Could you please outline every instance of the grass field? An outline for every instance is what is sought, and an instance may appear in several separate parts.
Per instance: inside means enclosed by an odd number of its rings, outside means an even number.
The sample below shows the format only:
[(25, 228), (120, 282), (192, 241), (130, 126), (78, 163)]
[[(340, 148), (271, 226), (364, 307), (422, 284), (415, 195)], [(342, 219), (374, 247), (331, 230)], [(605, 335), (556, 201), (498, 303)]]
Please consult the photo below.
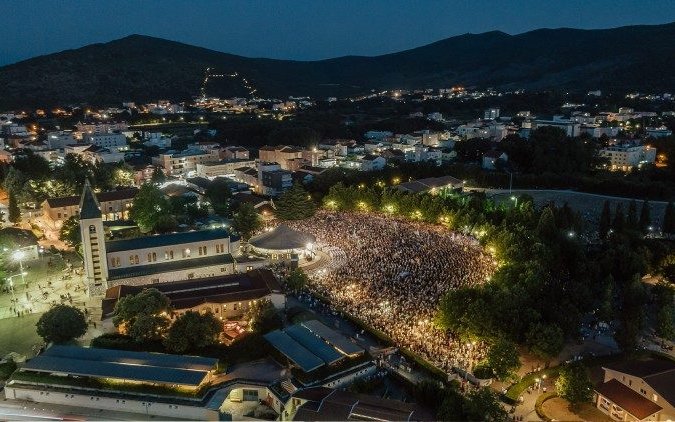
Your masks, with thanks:
[(31, 357), (33, 357), (32, 346), (43, 343), (43, 341), (36, 333), (36, 328), (35, 326), (41, 314), (31, 314), (26, 316), (18, 318), (10, 318), (0, 319), (0, 337), (3, 341), (0, 341), (0, 358), (10, 352), (14, 352)]

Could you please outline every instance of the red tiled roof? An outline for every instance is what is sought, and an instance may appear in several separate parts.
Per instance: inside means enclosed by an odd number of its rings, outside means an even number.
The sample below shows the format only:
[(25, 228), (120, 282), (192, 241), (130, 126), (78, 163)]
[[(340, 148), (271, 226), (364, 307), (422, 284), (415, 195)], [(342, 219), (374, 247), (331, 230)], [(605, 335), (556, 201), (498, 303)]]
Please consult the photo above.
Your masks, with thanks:
[[(96, 195), (99, 203), (117, 200), (132, 199), (135, 197), (138, 192), (138, 188), (131, 188), (105, 192), (100, 193)], [(50, 208), (66, 207), (79, 205), (80, 199), (80, 195), (74, 196), (54, 198), (48, 198), (46, 201)]]
[(663, 409), (661, 407), (636, 392), (615, 379), (613, 379), (600, 385), (595, 389), (597, 393), (605, 397), (635, 417), (640, 420), (644, 419)]

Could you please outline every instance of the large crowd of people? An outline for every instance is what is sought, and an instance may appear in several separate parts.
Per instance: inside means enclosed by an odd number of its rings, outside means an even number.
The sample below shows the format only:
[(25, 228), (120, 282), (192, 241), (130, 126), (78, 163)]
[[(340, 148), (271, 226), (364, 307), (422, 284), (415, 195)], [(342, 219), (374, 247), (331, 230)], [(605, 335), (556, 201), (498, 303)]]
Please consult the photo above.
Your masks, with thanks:
[(410, 350), (446, 372), (450, 372), (454, 367), (470, 370), (485, 354), (485, 347), (480, 344), (463, 342), (436, 328), (432, 323), (440, 300), (449, 290), (464, 286), (470, 286), (486, 282), (496, 269), (496, 262), (473, 238), (452, 232), (441, 226), (426, 223), (371, 214), (320, 212), (312, 218), (292, 223), (293, 228), (316, 235), (317, 246), (334, 258), (329, 266), (310, 273), (311, 288), (328, 299), (338, 308), (354, 316), (391, 337), (399, 346)]

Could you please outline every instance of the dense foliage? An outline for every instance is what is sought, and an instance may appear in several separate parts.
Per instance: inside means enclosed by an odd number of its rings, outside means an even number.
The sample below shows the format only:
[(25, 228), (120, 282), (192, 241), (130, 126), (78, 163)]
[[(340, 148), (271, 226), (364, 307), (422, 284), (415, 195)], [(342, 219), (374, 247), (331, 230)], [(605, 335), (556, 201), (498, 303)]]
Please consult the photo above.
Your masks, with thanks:
[(316, 205), (307, 191), (300, 184), (294, 184), (291, 188), (281, 194), (275, 202), (276, 207), (275, 214), (280, 220), (299, 220), (311, 217), (316, 211)]
[(244, 320), (248, 321), (251, 330), (256, 333), (263, 334), (276, 329), (282, 328), (283, 324), (282, 317), (280, 313), (269, 300), (260, 300), (252, 302), (244, 316)]
[(121, 298), (115, 305), (113, 320), (113, 324), (138, 342), (161, 339), (166, 332), (170, 323), (168, 316), (170, 310), (170, 303), (168, 298), (156, 289), (145, 289), (139, 293), (134, 295), (127, 295)]
[(190, 350), (200, 349), (217, 343), (221, 334), (223, 329), (223, 322), (210, 312), (202, 313), (191, 311), (187, 311), (176, 319), (168, 330), (166, 337), (163, 342), (169, 351), (176, 353), (184, 353)]
[(161, 190), (153, 184), (145, 183), (140, 189), (133, 201), (130, 211), (130, 218), (136, 222), (142, 232), (148, 232), (174, 226), (175, 222), (171, 213), (172, 209), (171, 204), (165, 197)]
[(573, 363), (564, 366), (560, 371), (559, 376), (555, 383), (556, 391), (559, 396), (565, 399), (574, 405), (590, 401), (593, 393), (593, 387), (587, 370), (581, 363)]
[(240, 234), (243, 239), (247, 240), (258, 230), (259, 230), (262, 224), (262, 219), (254, 207), (254, 206), (248, 203), (243, 203), (238, 208), (237, 212), (233, 215), (232, 226), (235, 231)]
[(79, 309), (72, 306), (58, 304), (54, 306), (40, 317), (36, 325), (38, 335), (43, 338), (45, 342), (64, 343), (80, 337), (86, 333), (87, 329), (87, 323), (84, 313)]

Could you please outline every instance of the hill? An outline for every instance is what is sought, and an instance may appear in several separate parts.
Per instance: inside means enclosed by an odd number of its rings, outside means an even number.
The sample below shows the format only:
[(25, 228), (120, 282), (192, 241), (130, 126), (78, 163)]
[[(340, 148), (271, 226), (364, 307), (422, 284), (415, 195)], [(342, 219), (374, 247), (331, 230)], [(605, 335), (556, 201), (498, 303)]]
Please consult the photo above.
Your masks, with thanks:
[(116, 104), (123, 100), (144, 101), (160, 99), (183, 100), (198, 94), (206, 69), (210, 67), (217, 73), (239, 73), (239, 78), (211, 78), (207, 88), (208, 95), (225, 96), (248, 95), (240, 78), (245, 77), (258, 91), (256, 95), (282, 98), (291, 95), (309, 95), (314, 97), (339, 96), (368, 92), (372, 89), (446, 87), (456, 85), (518, 89), (599, 89), (617, 91), (666, 91), (675, 89), (675, 23), (650, 26), (629, 26), (604, 30), (542, 29), (516, 35), (494, 32), (461, 35), (402, 52), (372, 57), (350, 56), (318, 61), (296, 61), (247, 58), (148, 36), (134, 35), (106, 43), (93, 45), (34, 58), (0, 68), (0, 108), (86, 103), (101, 104)]

